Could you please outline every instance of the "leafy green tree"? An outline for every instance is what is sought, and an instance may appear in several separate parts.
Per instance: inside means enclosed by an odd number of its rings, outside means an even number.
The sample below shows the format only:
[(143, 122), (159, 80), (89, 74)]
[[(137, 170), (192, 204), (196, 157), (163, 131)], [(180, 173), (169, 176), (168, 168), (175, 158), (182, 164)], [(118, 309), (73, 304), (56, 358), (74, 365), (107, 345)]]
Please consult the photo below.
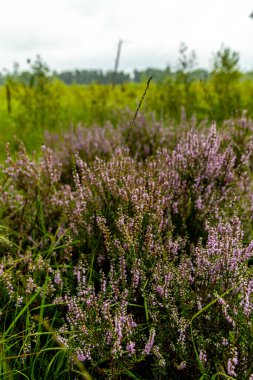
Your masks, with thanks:
[(195, 110), (196, 94), (192, 87), (194, 80), (192, 73), (197, 64), (195, 51), (188, 52), (188, 48), (185, 43), (181, 43), (179, 50), (179, 56), (176, 75), (176, 83), (180, 85), (182, 89), (181, 100), (181, 104), (185, 109), (187, 116), (191, 116)]
[(239, 54), (227, 47), (222, 46), (220, 50), (215, 54), (213, 61), (213, 65), (211, 75), (211, 80), (213, 85), (214, 93), (214, 102), (215, 106), (214, 113), (215, 118), (219, 121), (229, 118), (235, 114), (240, 112), (242, 108), (241, 104), (240, 93), (238, 87), (239, 80), (241, 75), (239, 71)]
[(31, 127), (40, 131), (42, 131), (46, 128), (52, 127), (57, 120), (59, 105), (58, 96), (52, 85), (52, 77), (49, 68), (38, 54), (34, 61), (28, 59), (27, 62), (29, 66), (29, 70), (20, 72), (18, 67), (15, 68), (13, 74), (8, 74), (8, 82), (12, 95), (19, 105), (15, 116), (24, 133)]

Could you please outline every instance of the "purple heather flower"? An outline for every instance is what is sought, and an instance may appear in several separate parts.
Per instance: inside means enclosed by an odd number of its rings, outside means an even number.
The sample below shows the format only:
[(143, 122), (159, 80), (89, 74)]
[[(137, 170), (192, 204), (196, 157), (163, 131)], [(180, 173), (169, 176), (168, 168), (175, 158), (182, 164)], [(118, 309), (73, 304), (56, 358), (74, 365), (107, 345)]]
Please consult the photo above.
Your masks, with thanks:
[(154, 344), (154, 340), (156, 333), (155, 335), (155, 330), (153, 327), (150, 331), (149, 339), (148, 340), (145, 346), (143, 354), (148, 355), (150, 352)]
[(131, 341), (129, 341), (126, 346), (126, 347), (127, 352), (128, 350), (129, 356), (131, 356), (135, 353), (135, 349), (136, 343)]

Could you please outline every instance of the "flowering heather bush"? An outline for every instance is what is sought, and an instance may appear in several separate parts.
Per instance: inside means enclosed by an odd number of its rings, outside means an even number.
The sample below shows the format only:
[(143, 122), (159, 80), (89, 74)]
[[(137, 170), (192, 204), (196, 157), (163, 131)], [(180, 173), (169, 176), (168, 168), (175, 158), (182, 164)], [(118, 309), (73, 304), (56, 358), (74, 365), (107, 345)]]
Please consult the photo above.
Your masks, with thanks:
[[(66, 331), (75, 331), (75, 335), (65, 342), (95, 374), (102, 373), (105, 378), (116, 377), (127, 368), (137, 375), (143, 375), (148, 378), (150, 371), (154, 371), (151, 378), (169, 378), (196, 378), (200, 370), (197, 365), (193, 349), (193, 341), (205, 373), (215, 373), (221, 368), (226, 368), (227, 375), (234, 376), (233, 371), (246, 379), (248, 372), (253, 370), (251, 362), (253, 346), (249, 338), (252, 327), (252, 272), (247, 268), (246, 259), (252, 254), (253, 242), (248, 247), (243, 247), (241, 226), (237, 217), (229, 223), (219, 222), (216, 227), (207, 226), (208, 237), (205, 246), (201, 242), (189, 252), (183, 248), (183, 242), (172, 242), (169, 250), (161, 241), (155, 255), (145, 246), (142, 252), (126, 245), (124, 239), (112, 238), (103, 221), (99, 220), (106, 244), (107, 253), (111, 258), (109, 273), (105, 274), (102, 269), (98, 274), (97, 291), (89, 280), (89, 274), (83, 262), (79, 263), (75, 270), (78, 286), (76, 295), (60, 297), (54, 301), (66, 304), (67, 308), (66, 322), (59, 331), (66, 340)], [(216, 300), (214, 304), (193, 321), (191, 320), (203, 307)], [(236, 352), (237, 362), (233, 361)], [(129, 227), (124, 223), (124, 230)], [(223, 294), (230, 290), (230, 294)]]
[(158, 152), (157, 158), (150, 162), (150, 168), (147, 172), (152, 171), (151, 178), (156, 179), (169, 199), (170, 203), (172, 220), (176, 225), (178, 232), (190, 237), (193, 241), (198, 239), (204, 228), (203, 224), (206, 218), (215, 220), (221, 212), (226, 211), (224, 207), (224, 202), (226, 202), (226, 207), (231, 207), (230, 203), (234, 198), (232, 185), (235, 185), (235, 173), (234, 168), (235, 160), (235, 156), (231, 148), (229, 147), (222, 150), (220, 137), (216, 131), (215, 125), (213, 125), (207, 137), (198, 133), (193, 129), (187, 133), (186, 137), (181, 140), (171, 154), (165, 149)]
[(247, 118), (247, 112), (244, 111), (241, 118), (228, 120), (224, 124), (222, 128), (221, 135), (223, 145), (230, 145), (235, 153), (236, 157), (235, 165), (237, 174), (237, 185), (239, 189), (240, 205), (239, 203), (241, 221), (243, 222), (245, 234), (248, 239), (253, 238), (252, 231), (253, 209), (252, 205), (253, 193), (252, 183), (253, 161), (253, 140), (252, 136), (253, 130), (253, 123), (251, 119)]
[[(187, 356), (192, 350), (192, 338), (189, 334), (190, 320), (201, 308), (245, 278), (250, 278), (249, 272), (242, 270), (241, 266), (251, 255), (251, 244), (245, 254), (242, 245), (242, 236), (238, 219), (234, 219), (233, 225), (220, 223), (220, 217), (232, 214), (223, 209), (225, 203), (230, 206), (235, 194), (230, 186), (235, 180), (234, 164), (235, 156), (229, 147), (222, 151), (219, 137), (214, 126), (207, 137), (198, 134), (193, 129), (179, 143), (171, 154), (164, 149), (146, 163), (137, 163), (129, 157), (127, 151), (117, 151), (114, 157), (107, 162), (97, 159), (90, 166), (77, 156), (77, 170), (75, 174), (76, 198), (75, 208), (72, 212), (71, 227), (74, 234), (86, 232), (87, 241), (96, 236), (96, 251), (90, 247), (90, 252), (87, 256), (90, 280), (94, 277), (95, 284), (100, 287), (97, 275), (102, 270), (105, 276), (111, 278), (118, 274), (119, 278), (109, 285), (117, 299), (110, 301), (110, 296), (106, 302), (118, 302), (121, 292), (128, 290), (129, 303), (142, 306), (142, 313), (132, 307), (130, 309), (140, 323), (140, 330), (145, 326), (158, 326), (160, 346), (173, 342), (168, 352), (158, 346), (154, 354), (159, 363), (171, 362), (174, 356), (181, 360), (172, 366), (178, 368), (187, 366)], [(216, 324), (224, 334), (224, 316), (221, 310)], [(181, 332), (188, 337), (188, 349), (184, 337), (181, 347), (175, 337)], [(207, 365), (207, 369), (213, 371), (220, 352), (216, 350), (218, 357)], [(234, 310), (240, 305), (238, 291), (231, 303), (235, 302)], [(213, 307), (209, 318), (212, 324), (218, 308)], [(164, 323), (174, 335), (164, 337)], [(205, 351), (204, 359), (211, 348), (201, 341)], [(166, 364), (163, 364), (157, 373), (166, 373)], [(169, 326), (168, 315), (175, 313), (174, 319)], [(183, 376), (194, 372), (194, 368), (190, 366)], [(202, 340), (204, 340), (206, 322), (203, 326)], [(195, 224), (202, 223), (196, 231)], [(115, 363), (114, 371), (120, 371)], [(124, 340), (126, 353), (127, 340)], [(212, 276), (218, 277), (216, 283)], [(113, 361), (113, 346), (114, 342), (111, 347)], [(106, 294), (106, 285), (102, 295)], [(235, 232), (237, 240), (233, 240)], [(157, 303), (159, 295), (162, 299)], [(229, 335), (229, 327), (225, 335)], [(202, 236), (206, 239), (201, 243)], [(173, 370), (169, 367), (168, 374)], [(136, 350), (139, 345), (135, 342)], [(203, 271), (210, 267), (210, 271)]]
[(68, 232), (66, 228), (66, 206), (71, 198), (71, 191), (69, 187), (60, 183), (61, 171), (61, 165), (54, 160), (51, 149), (42, 146), (40, 161), (29, 158), (22, 144), (15, 160), (9, 154), (5, 162), (1, 167), (1, 187), (0, 206), (2, 223), (4, 227), (4, 237), (0, 239), (2, 274), (1, 279), (8, 294), (11, 298), (15, 295), (22, 297), (35, 292), (43, 285), (47, 275), (52, 276), (48, 279), (47, 294), (52, 294), (58, 289), (54, 278), (60, 264), (64, 273), (65, 263), (69, 260), (68, 249)]
[(156, 121), (153, 114), (150, 118), (144, 117), (144, 115), (138, 115), (135, 121), (134, 126), (129, 134), (129, 123), (126, 123), (118, 127), (120, 131), (123, 140), (126, 144), (129, 149), (130, 155), (135, 158), (139, 161), (144, 160), (148, 157), (154, 155), (159, 148), (166, 147), (172, 150), (176, 144), (176, 140), (178, 136), (177, 129), (178, 127), (183, 134), (183, 125), (175, 127), (172, 123), (169, 125), (164, 125), (164, 123)]
[(25, 148), (21, 145), (15, 161), (10, 155), (7, 150), (8, 156), (2, 168), (1, 195), (0, 199), (2, 220), (6, 220), (8, 227), (19, 234), (19, 238), (25, 242), (30, 241), (35, 241), (43, 246), (42, 237), (45, 237), (45, 233), (50, 234), (54, 234), (60, 227), (59, 223), (65, 206), (66, 199), (70, 197), (70, 189), (66, 186), (62, 186), (60, 182), (61, 172), (61, 165), (56, 162), (50, 149), (42, 145), (41, 155), (41, 159), (37, 162), (26, 154)]
[(54, 150), (55, 156), (62, 166), (62, 177), (65, 182), (71, 182), (72, 171), (75, 163), (75, 155), (78, 151), (80, 157), (86, 162), (93, 162), (97, 157), (106, 161), (112, 158), (116, 149), (124, 146), (128, 147), (130, 156), (140, 161), (156, 153), (158, 148), (165, 147), (172, 149), (176, 144), (176, 140), (179, 134), (177, 131), (179, 127), (181, 134), (188, 125), (185, 123), (177, 127), (172, 124), (165, 127), (161, 122), (157, 122), (153, 116), (151, 119), (139, 114), (134, 123), (134, 127), (129, 135), (129, 119), (114, 127), (109, 123), (102, 127), (96, 126), (90, 128), (79, 125), (76, 129), (71, 128), (68, 132), (60, 136), (56, 134), (45, 133), (46, 144)]
[(222, 139), (225, 143), (230, 144), (235, 152), (238, 159), (238, 163), (242, 156), (248, 151), (250, 142), (252, 145), (252, 140), (253, 124), (252, 120), (247, 118), (247, 113), (248, 112), (244, 111), (241, 117), (236, 119), (231, 119), (224, 122), (222, 127), (221, 136), (222, 134)]
[[(98, 159), (89, 165), (77, 156), (77, 169), (74, 179), (76, 189), (75, 196), (77, 201), (75, 207), (71, 212), (73, 219), (73, 224), (76, 228), (78, 219), (82, 224), (87, 217), (102, 214), (115, 225), (115, 216), (120, 212), (145, 217), (152, 218), (151, 226), (157, 225), (159, 230), (166, 234), (167, 229), (173, 230), (171, 223), (176, 229), (176, 233), (197, 241), (204, 229), (204, 222), (207, 217), (217, 221), (219, 213), (222, 212), (224, 201), (229, 206), (234, 199), (235, 193), (231, 187), (235, 180), (235, 173), (234, 168), (235, 156), (230, 148), (221, 150), (221, 142), (214, 125), (208, 136), (200, 135), (194, 130), (190, 131), (178, 144), (171, 154), (165, 149), (160, 151), (147, 161), (137, 163), (134, 159), (129, 157), (127, 150), (117, 150), (113, 158), (108, 162)], [(82, 207), (83, 211), (78, 210)]]
[(79, 125), (75, 130), (72, 128), (61, 137), (58, 135), (47, 133), (45, 135), (46, 143), (58, 153), (55, 156), (62, 166), (62, 176), (65, 182), (71, 181), (72, 173), (75, 162), (75, 155), (77, 151), (84, 161), (90, 162), (94, 161), (96, 157), (107, 160), (111, 158), (113, 155), (115, 148), (122, 144), (121, 134), (109, 123), (102, 127), (95, 126), (92, 128), (85, 128)]
[[(150, 150), (141, 155), (146, 135), (151, 143), (154, 136), (151, 128), (146, 132), (136, 129), (136, 137), (125, 146), (122, 131), (114, 133), (111, 126), (91, 131), (81, 129), (72, 135), (73, 147), (67, 144), (55, 152), (42, 146), (41, 158), (37, 161), (28, 157), (23, 146), (14, 160), (9, 153), (1, 173), (0, 282), (2, 295), (0, 307), (5, 315), (0, 321), (4, 332), (3, 344), (10, 343), (5, 356), (13, 359), (2, 359), (5, 364), (29, 376), (24, 368), (35, 368), (38, 361), (42, 363), (39, 378), (67, 378), (75, 376), (88, 379), (85, 369), (96, 379), (121, 378), (187, 379), (228, 377), (246, 380), (253, 378), (252, 356), (253, 352), (252, 328), (253, 314), (252, 293), (253, 289), (252, 270), (247, 261), (253, 256), (253, 242), (249, 242), (250, 228), (245, 229), (246, 218), (240, 213), (245, 205), (250, 205), (251, 193), (246, 194), (251, 185), (250, 168), (251, 144), (238, 155), (213, 125), (210, 130), (200, 132), (192, 127), (175, 145), (164, 138), (168, 132), (161, 129)], [(134, 144), (139, 132), (143, 137), (141, 144)], [(46, 346), (41, 362), (37, 353), (42, 351)], [(144, 121), (139, 119), (137, 125), (143, 125)], [(72, 172), (70, 162), (74, 159)], [(162, 146), (156, 151), (160, 141)]]

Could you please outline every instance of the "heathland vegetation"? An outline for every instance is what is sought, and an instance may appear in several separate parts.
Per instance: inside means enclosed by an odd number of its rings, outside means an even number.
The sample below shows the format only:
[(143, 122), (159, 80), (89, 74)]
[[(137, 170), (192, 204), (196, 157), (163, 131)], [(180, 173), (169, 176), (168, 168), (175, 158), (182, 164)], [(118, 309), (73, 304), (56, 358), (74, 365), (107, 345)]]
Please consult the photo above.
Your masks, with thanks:
[(194, 56), (182, 47), (177, 71), (155, 82), (150, 81), (144, 98), (145, 83), (68, 85), (51, 75), (47, 66), (38, 57), (27, 72), (15, 71), (5, 76), (0, 92), (0, 134), (1, 138), (0, 195), (0, 379), (201, 379), (253, 379), (253, 267), (253, 80), (238, 70), (239, 55), (224, 47), (214, 57), (212, 72), (198, 80), (193, 74)]

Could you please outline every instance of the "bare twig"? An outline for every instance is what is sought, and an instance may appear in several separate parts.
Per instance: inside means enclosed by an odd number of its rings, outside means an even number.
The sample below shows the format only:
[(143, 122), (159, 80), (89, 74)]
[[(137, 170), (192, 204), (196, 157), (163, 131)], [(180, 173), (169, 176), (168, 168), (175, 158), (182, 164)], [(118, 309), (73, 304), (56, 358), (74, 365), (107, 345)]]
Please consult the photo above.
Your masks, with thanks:
[(133, 128), (134, 124), (143, 101), (146, 95), (147, 91), (149, 87), (149, 85), (152, 79), (152, 77), (150, 77), (147, 82), (146, 87), (143, 94), (141, 99), (139, 103), (134, 116), (132, 120), (129, 125), (128, 130), (128, 132), (126, 138), (125, 143), (127, 143), (131, 132)]

